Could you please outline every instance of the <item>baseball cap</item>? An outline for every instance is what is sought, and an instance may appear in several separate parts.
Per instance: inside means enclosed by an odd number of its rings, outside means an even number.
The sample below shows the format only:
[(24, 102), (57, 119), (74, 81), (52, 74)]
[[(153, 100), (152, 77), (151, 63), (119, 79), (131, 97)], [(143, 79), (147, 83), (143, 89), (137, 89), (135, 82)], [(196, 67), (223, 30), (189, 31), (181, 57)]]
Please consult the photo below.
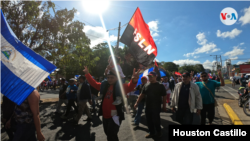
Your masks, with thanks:
[(75, 78), (72, 78), (68, 81), (76, 81)]
[(117, 75), (112, 72), (113, 71), (108, 71), (110, 72), (106, 75), (112, 75), (116, 76)]
[(65, 81), (66, 79), (65, 78), (61, 78), (61, 80)]
[(146, 75), (145, 77), (144, 75), (142, 78), (141, 76), (141, 81), (143, 79), (147, 79)]
[(153, 71), (149, 73), (148, 76), (150, 75), (153, 76), (157, 76), (156, 72)]
[(189, 72), (185, 72), (181, 75), (184, 76), (189, 76), (190, 78), (190, 73)]

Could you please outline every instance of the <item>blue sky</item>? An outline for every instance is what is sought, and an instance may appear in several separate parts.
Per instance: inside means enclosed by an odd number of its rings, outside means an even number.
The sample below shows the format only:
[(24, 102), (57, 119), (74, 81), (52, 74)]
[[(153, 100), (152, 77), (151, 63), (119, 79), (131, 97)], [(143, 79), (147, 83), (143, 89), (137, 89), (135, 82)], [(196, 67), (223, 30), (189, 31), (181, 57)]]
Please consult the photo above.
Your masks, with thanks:
[[(250, 1), (240, 2), (204, 2), (198, 1), (188, 2), (180, 1), (176, 2), (170, 1), (119, 1), (110, 1), (109, 5), (106, 11), (102, 13), (103, 18), (107, 29), (117, 28), (120, 21), (122, 26), (123, 25), (129, 22), (137, 7), (139, 7), (145, 21), (149, 26), (158, 49), (157, 61), (174, 62), (182, 66), (184, 63), (191, 64), (201, 63), (206, 68), (211, 68), (212, 64), (215, 59), (212, 55), (221, 55), (222, 60), (229, 59), (238, 59), (231, 62), (234, 64), (239, 64), (250, 59)], [(91, 40), (91, 47), (99, 43), (106, 41), (107, 37), (101, 23), (99, 16), (96, 14), (89, 13), (84, 7), (85, 1), (54, 1), (57, 9), (65, 8), (72, 9), (73, 7), (79, 11), (74, 19), (85, 23), (86, 25), (84, 30), (86, 34)], [(238, 15), (237, 22), (233, 25), (229, 26), (222, 23), (220, 19), (220, 12), (227, 7), (232, 7), (237, 11)], [(118, 31), (116, 30), (109, 31), (111, 43), (115, 45), (117, 39)], [(126, 26), (121, 29), (121, 36), (124, 31)], [(121, 48), (123, 45), (121, 42), (120, 44)]]

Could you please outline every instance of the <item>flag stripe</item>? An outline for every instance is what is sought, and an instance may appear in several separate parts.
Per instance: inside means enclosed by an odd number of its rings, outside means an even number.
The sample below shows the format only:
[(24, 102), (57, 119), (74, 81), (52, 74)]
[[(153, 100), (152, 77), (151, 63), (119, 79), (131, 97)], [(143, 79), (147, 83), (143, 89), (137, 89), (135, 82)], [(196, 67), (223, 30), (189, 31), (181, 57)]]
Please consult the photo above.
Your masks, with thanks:
[[(18, 77), (24, 81), (28, 84), (35, 88), (36, 87), (40, 84), (41, 79), (45, 79), (49, 74), (48, 72), (35, 65), (29, 60), (25, 58), (22, 54), (17, 51), (16, 50), (14, 61), (13, 61), (10, 63), (3, 61), (3, 58), (2, 61), (2, 63), (11, 71)], [(1, 46), (10, 46), (14, 48), (11, 44), (8, 43), (2, 35), (1, 36)], [(5, 57), (6, 56), (2, 56), (2, 58)]]
[[(35, 88), (29, 85), (24, 81), (18, 77), (3, 64), (1, 60), (1, 93), (7, 97), (11, 100), (19, 105), (26, 99)], [(19, 94), (16, 94), (17, 93)]]

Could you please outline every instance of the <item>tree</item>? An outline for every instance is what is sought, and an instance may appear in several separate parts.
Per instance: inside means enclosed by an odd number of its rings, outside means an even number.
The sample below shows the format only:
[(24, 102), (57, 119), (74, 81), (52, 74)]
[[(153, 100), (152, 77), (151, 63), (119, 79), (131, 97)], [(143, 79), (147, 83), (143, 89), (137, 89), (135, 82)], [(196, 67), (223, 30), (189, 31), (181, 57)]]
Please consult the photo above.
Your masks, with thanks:
[(161, 62), (162, 65), (164, 69), (170, 71), (170, 72), (177, 71), (178, 71), (178, 67), (175, 63), (171, 62)]
[[(38, 53), (47, 59), (51, 61), (58, 59), (63, 56), (66, 50), (74, 50), (75, 46), (80, 46), (89, 45), (90, 41), (85, 35), (83, 31), (84, 23), (77, 21), (73, 21), (74, 15), (77, 11), (76, 9), (69, 10), (65, 9), (55, 11), (55, 5), (53, 2), (49, 1), (44, 2), (40, 1), (1, 1), (2, 10), (6, 18), (8, 23), (19, 40)], [(52, 9), (55, 15), (51, 15), (50, 9)]]
[(195, 66), (194, 64), (194, 69), (195, 73), (200, 72), (204, 72), (205, 70), (202, 64), (196, 64)]

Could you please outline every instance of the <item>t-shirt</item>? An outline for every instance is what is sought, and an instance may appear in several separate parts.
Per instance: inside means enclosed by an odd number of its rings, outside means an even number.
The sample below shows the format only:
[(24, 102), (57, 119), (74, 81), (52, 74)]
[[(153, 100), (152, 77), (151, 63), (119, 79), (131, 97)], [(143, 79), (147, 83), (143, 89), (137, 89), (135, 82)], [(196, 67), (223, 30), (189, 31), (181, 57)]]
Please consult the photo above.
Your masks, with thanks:
[(246, 78), (244, 76), (242, 79), (241, 77), (239, 81), (241, 82), (241, 87), (246, 87), (247, 81), (246, 83)]
[[(144, 85), (142, 84), (138, 85), (136, 88), (136, 90), (139, 90), (139, 93), (140, 95), (145, 84)], [(145, 102), (145, 98), (144, 97), (141, 101), (141, 102)]]
[[(66, 90), (66, 93), (67, 99), (71, 100), (69, 99), (76, 99), (76, 95), (78, 87), (75, 85), (71, 85), (73, 86), (69, 85)], [(71, 90), (74, 90), (74, 92), (71, 92)]]
[(202, 82), (196, 82), (196, 83), (199, 87), (200, 92), (202, 97), (203, 104), (211, 104), (215, 102), (213, 97), (214, 96), (215, 96), (215, 90), (217, 86), (218, 88), (221, 84), (221, 83), (214, 80), (208, 80), (208, 82), (204, 84), (210, 89), (210, 90), (213, 94), (213, 96), (211, 94), (208, 89), (204, 86)]
[(142, 90), (142, 94), (145, 94), (146, 98), (146, 109), (149, 110), (154, 110), (159, 108), (159, 109), (161, 108), (162, 96), (166, 96), (166, 92), (165, 88), (163, 84), (159, 82), (155, 82), (157, 83), (149, 83), (145, 84), (145, 85)]
[(102, 107), (103, 113), (103, 118), (112, 118), (113, 115), (117, 113), (117, 111), (115, 105), (111, 104), (114, 102), (113, 97), (113, 85), (111, 85), (108, 89), (108, 90), (104, 98)]
[(184, 109), (189, 107), (189, 102), (188, 104), (189, 96), (190, 84), (186, 85), (183, 83), (181, 89), (179, 96), (178, 108), (180, 109)]
[(169, 90), (165, 92), (168, 94), (171, 94), (171, 90), (169, 88), (169, 82), (164, 83), (166, 82), (162, 82), (162, 83), (164, 86), (166, 90), (169, 89)]
[[(120, 65), (117, 65), (118, 70), (121, 77), (121, 78), (125, 78), (125, 74), (124, 76), (122, 69)], [(115, 72), (115, 67), (113, 65), (112, 70), (114, 70)], [(111, 70), (108, 70), (108, 74), (109, 72)]]

